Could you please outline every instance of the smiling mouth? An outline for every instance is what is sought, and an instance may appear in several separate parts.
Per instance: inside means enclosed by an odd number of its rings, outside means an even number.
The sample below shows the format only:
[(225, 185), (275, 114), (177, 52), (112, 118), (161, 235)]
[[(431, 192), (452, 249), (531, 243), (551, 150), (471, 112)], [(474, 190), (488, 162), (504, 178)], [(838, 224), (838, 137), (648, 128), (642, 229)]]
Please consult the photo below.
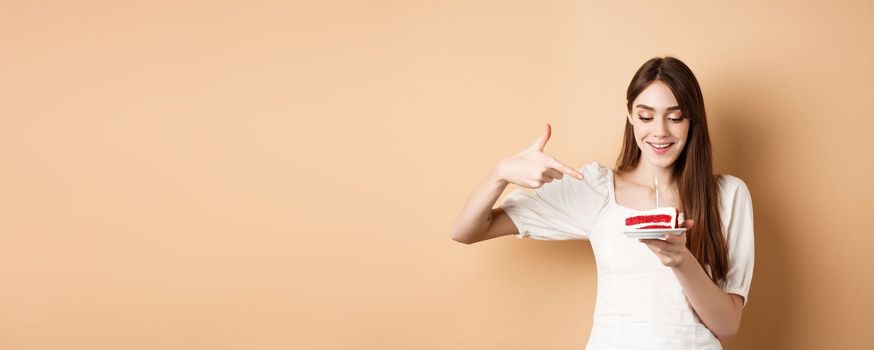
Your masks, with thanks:
[(659, 154), (663, 154), (667, 152), (674, 144), (675, 143), (670, 143), (652, 144), (654, 143), (647, 142), (655, 152)]

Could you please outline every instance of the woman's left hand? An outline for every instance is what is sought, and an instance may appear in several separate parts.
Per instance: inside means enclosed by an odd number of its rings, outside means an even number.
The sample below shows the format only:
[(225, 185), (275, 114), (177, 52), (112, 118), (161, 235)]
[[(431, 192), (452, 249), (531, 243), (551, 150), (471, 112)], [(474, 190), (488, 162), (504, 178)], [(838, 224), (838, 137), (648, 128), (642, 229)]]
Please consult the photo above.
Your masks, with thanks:
[[(647, 245), (658, 257), (663, 264), (670, 267), (676, 266), (683, 262), (683, 260), (691, 256), (686, 245), (686, 230), (679, 235), (666, 234), (665, 240), (659, 239), (638, 239)], [(694, 220), (686, 220), (679, 226), (691, 229), (694, 225)]]

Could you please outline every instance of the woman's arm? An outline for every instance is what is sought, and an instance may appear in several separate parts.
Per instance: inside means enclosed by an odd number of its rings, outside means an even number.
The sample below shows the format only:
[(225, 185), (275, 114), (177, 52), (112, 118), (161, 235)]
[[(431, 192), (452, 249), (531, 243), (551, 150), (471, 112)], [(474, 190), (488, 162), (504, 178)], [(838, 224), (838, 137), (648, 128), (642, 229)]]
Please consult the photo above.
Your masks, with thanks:
[[(492, 208), (504, 190), (508, 186), (508, 182), (500, 177), (496, 170), (488, 176), (487, 180), (472, 193), (452, 228), (451, 238), (462, 243), (469, 244), (517, 232), (515, 226), (506, 216), (502, 210)], [(496, 226), (491, 225), (497, 222)]]
[[(687, 298), (700, 319), (720, 341), (724, 341), (736, 334), (739, 329), (742, 315), (743, 298), (739, 295), (726, 293), (713, 282), (691, 252), (686, 247), (686, 233), (676, 236), (668, 234), (665, 240), (653, 239), (641, 239), (659, 258), (664, 265), (670, 267), (681, 285)], [(694, 225), (694, 220), (686, 220), (683, 226), (690, 228)]]
[(674, 273), (682, 287), (690, 303), (702, 321), (720, 341), (724, 341), (736, 334), (740, 326), (742, 314), (743, 297), (736, 294), (729, 294), (720, 289), (710, 278), (694, 256), (687, 248), (680, 263), (672, 267)]
[(576, 170), (542, 152), (551, 134), (551, 127), (548, 123), (545, 131), (536, 141), (523, 151), (511, 157), (502, 159), (484, 183), (479, 186), (470, 197), (461, 213), (453, 226), (451, 236), (456, 241), (468, 244), (506, 235), (519, 233), (518, 227), (502, 209), (493, 207), (499, 197), (510, 183), (529, 188), (538, 188), (556, 179), (561, 179), (565, 174), (583, 181), (583, 175)]

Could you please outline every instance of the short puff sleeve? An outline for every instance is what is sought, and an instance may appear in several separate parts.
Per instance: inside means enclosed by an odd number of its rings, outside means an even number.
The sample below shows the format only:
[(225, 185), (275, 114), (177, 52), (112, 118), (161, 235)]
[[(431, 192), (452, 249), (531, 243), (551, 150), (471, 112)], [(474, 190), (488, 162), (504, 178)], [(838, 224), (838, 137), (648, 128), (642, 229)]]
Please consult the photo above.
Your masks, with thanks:
[(499, 207), (506, 213), (518, 228), (517, 238), (529, 237), (540, 240), (562, 240), (583, 239), (587, 240), (608, 200), (608, 187), (607, 169), (596, 162), (592, 162), (577, 169), (583, 176), (582, 180), (569, 176), (554, 180), (530, 192), (522, 188), (512, 191)]
[(754, 261), (754, 230), (753, 211), (751, 197), (748, 187), (741, 179), (730, 175), (721, 175), (720, 180), (720, 215), (728, 250), (728, 269), (725, 281), (721, 287), (727, 293), (737, 294), (743, 297), (743, 306), (746, 306), (753, 273)]

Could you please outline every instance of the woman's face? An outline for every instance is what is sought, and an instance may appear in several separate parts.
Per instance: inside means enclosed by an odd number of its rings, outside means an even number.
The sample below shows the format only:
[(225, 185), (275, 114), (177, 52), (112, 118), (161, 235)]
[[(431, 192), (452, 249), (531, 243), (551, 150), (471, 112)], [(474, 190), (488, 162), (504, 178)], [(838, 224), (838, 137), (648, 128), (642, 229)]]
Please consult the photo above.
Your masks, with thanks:
[(671, 166), (680, 155), (686, 143), (690, 122), (682, 113), (674, 96), (669, 86), (663, 82), (655, 80), (640, 93), (632, 104), (631, 114), (628, 118), (633, 127), (636, 142), (642, 153), (642, 160), (659, 167), (665, 168)]

